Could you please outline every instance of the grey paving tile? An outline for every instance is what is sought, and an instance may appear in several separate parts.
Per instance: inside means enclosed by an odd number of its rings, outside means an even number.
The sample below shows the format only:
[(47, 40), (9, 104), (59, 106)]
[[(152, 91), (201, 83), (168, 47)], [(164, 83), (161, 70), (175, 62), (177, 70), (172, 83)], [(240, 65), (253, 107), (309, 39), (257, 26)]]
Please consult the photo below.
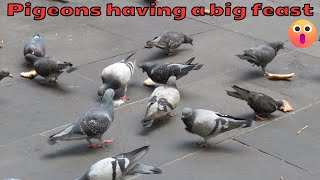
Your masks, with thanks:
[[(314, 174), (319, 174), (320, 170), (319, 165), (317, 162), (319, 156), (317, 156), (320, 147), (319, 144), (319, 129), (318, 112), (320, 105), (315, 103), (312, 107), (302, 110), (294, 115), (285, 117), (279, 121), (269, 124), (261, 128), (257, 131), (252, 131), (244, 134), (236, 138), (237, 140), (249, 145), (250, 146), (261, 150), (276, 157), (294, 164)], [(306, 125), (310, 126), (298, 135), (297, 136), (297, 132)]]
[[(259, 16), (258, 17), (254, 17), (246, 18), (245, 20), (224, 25), (223, 27), (230, 30), (252, 37), (264, 40), (271, 42), (276, 41), (284, 41), (286, 42), (285, 46), (292, 49), (296, 49), (295, 48), (289, 41), (288, 36), (288, 29), (293, 22), (300, 19), (305, 19), (310, 21), (314, 23), (316, 27), (320, 27), (319, 21), (317, 20), (317, 16), (307, 17), (302, 16), (298, 17), (281, 17), (275, 16), (271, 17)], [(246, 28), (249, 27), (250, 25), (250, 28)]]
[[(186, 19), (182, 21), (175, 22), (174, 17), (159, 16), (161, 17), (155, 16), (151, 16), (139, 17), (141, 16), (127, 17), (122, 16), (118, 17), (108, 18), (88, 24), (100, 29), (122, 36), (140, 43), (142, 48), (148, 40), (152, 39), (160, 34), (165, 31), (171, 30), (184, 32), (185, 34), (190, 35), (205, 32), (213, 28), (212, 26), (196, 21), (190, 19)], [(143, 24), (143, 26), (140, 25)]]
[(231, 140), (218, 144), (215, 148), (207, 149), (164, 166), (163, 168), (164, 174), (151, 176), (140, 176), (135, 179), (179, 179), (188, 179), (192, 180), (197, 179), (207, 180), (214, 179), (228, 180), (233, 179), (259, 179), (263, 180), (280, 179), (281, 175), (285, 179), (297, 180), (304, 179), (311, 180), (313, 176), (291, 165), (251, 148)]
[(96, 96), (91, 96), (91, 92), (95, 92), (95, 84), (91, 82), (72, 74), (62, 74), (58, 81), (58, 86), (53, 85), (43, 86), (34, 81), (28, 81), (24, 83), (18, 83), (1, 89), (1, 92), (6, 95), (1, 97), (1, 105), (0, 116), (2, 120), (1, 123), (0, 130), (5, 136), (0, 136), (0, 143), (1, 145), (45, 131), (68, 123), (73, 120), (75, 120), (90, 107), (97, 102)]
[(0, 156), (1, 160), (0, 165), (0, 177), (1, 179), (13, 177), (14, 178), (39, 180), (44, 179), (48, 180), (63, 179), (74, 179), (78, 177), (82, 173), (84, 173), (90, 164), (87, 160), (84, 159), (79, 156), (68, 156), (68, 158), (58, 158), (47, 156), (47, 153), (58, 151), (55, 147), (51, 146), (47, 143), (47, 139), (43, 137), (38, 135), (18, 142), (13, 143), (8, 146), (0, 148)]

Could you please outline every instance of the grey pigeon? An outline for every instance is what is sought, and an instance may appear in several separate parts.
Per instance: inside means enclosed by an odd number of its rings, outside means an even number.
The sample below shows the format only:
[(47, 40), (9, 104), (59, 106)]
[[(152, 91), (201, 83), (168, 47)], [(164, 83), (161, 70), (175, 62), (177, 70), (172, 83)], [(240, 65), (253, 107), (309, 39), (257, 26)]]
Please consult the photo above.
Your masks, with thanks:
[(187, 75), (190, 71), (194, 70), (198, 70), (202, 68), (204, 64), (192, 64), (192, 63), (195, 58), (193, 58), (184, 63), (170, 63), (156, 64), (149, 62), (147, 62), (138, 67), (142, 68), (142, 72), (146, 72), (151, 80), (157, 83), (166, 84), (170, 76), (176, 76), (177, 80)]
[(228, 91), (227, 90), (227, 94), (230, 96), (246, 101), (250, 107), (254, 110), (257, 119), (261, 120), (265, 120), (265, 117), (274, 112), (277, 110), (281, 110), (284, 111), (287, 107), (291, 108), (287, 101), (283, 100), (279, 100), (277, 101), (265, 94), (251, 91), (241, 88), (237, 86), (233, 85), (232, 87), (235, 91), (236, 92)]
[[(43, 41), (43, 37), (41, 35), (37, 34), (36, 34), (31, 38), (30, 38), (26, 44), (25, 44), (23, 53), (25, 57), (28, 54), (32, 54), (38, 57), (43, 57), (45, 56), (45, 52), (46, 50), (45, 45)], [(27, 64), (31, 64), (31, 62), (27, 59), (26, 58)]]
[(133, 75), (135, 66), (135, 61), (133, 62), (128, 60), (136, 53), (134, 52), (126, 58), (125, 59), (111, 65), (103, 69), (101, 76), (103, 84), (99, 89), (97, 94), (101, 97), (105, 91), (106, 89), (111, 88), (115, 90), (115, 91), (119, 89), (124, 88), (124, 96), (121, 98), (124, 100), (128, 99), (127, 94), (127, 85)]
[(77, 180), (124, 180), (127, 175), (144, 174), (158, 174), (162, 173), (162, 170), (158, 168), (142, 164), (137, 164), (148, 151), (150, 146), (145, 146), (127, 153), (123, 153), (119, 154), (114, 157), (109, 157), (101, 160), (92, 165), (88, 171), (80, 178)]
[(167, 119), (165, 118), (176, 116), (173, 114), (171, 114), (171, 111), (175, 109), (179, 103), (180, 99), (180, 94), (175, 84), (176, 78), (175, 76), (171, 76), (167, 82), (167, 84), (163, 86), (158, 87), (154, 90), (149, 99), (145, 116), (143, 120), (141, 122), (143, 126), (147, 127), (151, 127), (154, 122), (156, 119), (161, 120), (162, 118)]
[(5, 68), (1, 70), (0, 71), (0, 82), (3, 78), (7, 77), (9, 77), (13, 78), (12, 74), (8, 71), (9, 70)]
[(52, 81), (56, 83), (59, 75), (65, 71), (62, 71), (66, 69), (66, 72), (69, 73), (77, 69), (72, 67), (74, 65), (70, 62), (68, 62), (62, 61), (52, 57), (38, 57), (32, 54), (28, 54), (24, 57), (28, 60), (26, 61), (30, 61), (34, 67), (36, 73), (37, 74), (32, 77), (33, 78), (38, 75), (39, 75), (45, 78), (45, 82), (51, 81), (53, 77), (55, 79)]
[[(112, 89), (107, 89), (100, 103), (89, 110), (81, 117), (76, 121), (60, 132), (53, 135), (49, 137), (49, 144), (54, 144), (58, 141), (64, 141), (81, 140), (86, 139), (89, 143), (89, 148), (98, 148), (102, 147), (102, 144), (108, 143), (112, 143), (112, 140), (107, 140), (103, 141), (102, 138), (103, 134), (107, 131), (114, 119), (114, 108), (113, 104), (114, 90)], [(95, 144), (91, 142), (91, 139), (99, 139), (99, 144)]]
[(186, 126), (186, 130), (191, 133), (196, 134), (204, 138), (204, 143), (198, 144), (201, 147), (207, 147), (207, 139), (214, 137), (222, 133), (241, 127), (249, 127), (253, 124), (253, 120), (248, 120), (228, 115), (221, 114), (221, 113), (208, 110), (200, 109), (194, 110), (190, 108), (184, 108), (182, 112), (182, 120)]
[(149, 41), (147, 41), (145, 48), (153, 48), (154, 46), (164, 50), (167, 51), (167, 54), (170, 55), (174, 53), (175, 49), (176, 49), (182, 45), (180, 44), (188, 43), (192, 45), (193, 45), (193, 38), (184, 34), (180, 32), (167, 31), (165, 32), (159, 36), (155, 37), (153, 40)]
[(277, 54), (280, 49), (284, 49), (284, 43), (280, 41), (276, 41), (278, 42), (274, 42), (265, 44), (261, 44), (253, 47), (248, 50), (246, 50), (245, 49), (244, 54), (239, 55), (235, 55), (241, 59), (246, 60), (256, 66), (261, 67), (266, 77), (267, 76), (269, 75), (269, 72), (266, 71), (266, 66), (275, 58)]

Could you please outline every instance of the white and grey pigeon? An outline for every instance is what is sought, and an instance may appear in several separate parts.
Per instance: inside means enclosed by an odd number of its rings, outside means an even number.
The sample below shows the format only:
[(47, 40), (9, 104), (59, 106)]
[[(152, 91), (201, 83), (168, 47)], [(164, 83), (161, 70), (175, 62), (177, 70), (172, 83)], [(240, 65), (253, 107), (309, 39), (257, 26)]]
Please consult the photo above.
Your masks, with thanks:
[(176, 78), (175, 76), (171, 76), (168, 81), (166, 85), (157, 87), (153, 92), (150, 97), (148, 103), (144, 119), (141, 122), (143, 126), (147, 127), (151, 127), (153, 124), (155, 120), (164, 120), (170, 117), (173, 117), (177, 115), (171, 113), (171, 111), (175, 109), (178, 105), (180, 101), (180, 94), (176, 86)]
[(128, 100), (127, 93), (127, 89), (128, 83), (132, 77), (135, 69), (135, 61), (129, 61), (129, 59), (136, 53), (134, 52), (126, 58), (103, 69), (101, 76), (103, 84), (98, 90), (98, 94), (101, 98), (106, 89), (111, 88), (115, 90), (115, 91), (119, 89), (124, 89), (124, 96), (121, 98), (124, 100)]
[(265, 76), (269, 76), (269, 72), (266, 70), (266, 66), (275, 58), (277, 54), (280, 49), (284, 49), (284, 43), (280, 41), (278, 41), (276, 42), (262, 44), (255, 46), (249, 49), (244, 51), (244, 54), (239, 55), (235, 55), (238, 57), (243, 60), (246, 60), (254, 65), (255, 65), (262, 68), (263, 73), (264, 71)]
[(170, 76), (176, 76), (177, 80), (187, 75), (190, 71), (194, 70), (198, 70), (202, 68), (204, 64), (192, 64), (192, 63), (195, 58), (191, 58), (191, 59), (184, 63), (170, 63), (156, 64), (149, 62), (144, 63), (140, 66), (139, 67), (143, 70), (141, 71), (146, 72), (151, 80), (157, 83), (166, 84)]
[[(59, 60), (53, 57), (38, 57), (32, 54), (28, 54), (25, 56), (26, 60), (31, 62), (33, 66), (36, 73), (35, 75), (28, 79), (31, 79), (39, 75), (45, 78), (44, 82), (46, 83), (47, 82), (52, 81), (56, 83), (59, 75), (64, 72), (65, 69), (67, 73), (71, 73), (78, 68), (72, 67), (74, 65), (70, 62), (67, 62)], [(55, 78), (54, 79), (54, 80), (51, 79)], [(21, 76), (24, 77), (26, 76)]]
[[(25, 44), (23, 52), (24, 56), (26, 56), (28, 54), (32, 54), (38, 57), (44, 57), (45, 55), (46, 48), (44, 43), (43, 41), (43, 37), (41, 35), (37, 34), (36, 34), (31, 38), (30, 38), (26, 44)], [(26, 58), (27, 64), (31, 64), (31, 62), (27, 59)]]
[(168, 31), (165, 32), (159, 36), (156, 37), (152, 40), (146, 42), (145, 48), (153, 48), (154, 46), (166, 51), (167, 51), (168, 56), (169, 55), (173, 54), (175, 50), (183, 44), (186, 43), (193, 45), (193, 38), (184, 34), (180, 32)]
[(227, 131), (233, 130), (233, 129), (241, 127), (251, 127), (251, 126), (254, 121), (250, 119), (246, 120), (241, 118), (235, 117), (228, 115), (221, 114), (221, 113), (208, 110), (200, 109), (194, 110), (190, 108), (184, 108), (182, 112), (182, 120), (186, 126), (186, 130), (191, 133), (196, 134), (204, 138), (204, 143), (199, 143), (198, 146), (203, 147), (207, 147), (207, 139), (218, 135)]
[(141, 174), (158, 174), (163, 173), (161, 169), (152, 166), (141, 164), (136, 163), (149, 151), (149, 146), (142, 147), (127, 153), (123, 153), (119, 154), (114, 157), (109, 157), (101, 160), (92, 165), (88, 171), (81, 177), (76, 180), (124, 180), (126, 176), (130, 175)]
[(0, 72), (0, 81), (4, 78), (9, 77), (13, 78), (12, 74), (10, 73), (8, 69), (4, 68), (5, 69), (1, 69)]
[[(114, 119), (114, 108), (113, 104), (114, 90), (112, 89), (107, 89), (100, 103), (89, 110), (81, 117), (76, 121), (60, 132), (53, 135), (49, 137), (49, 144), (53, 145), (58, 141), (64, 141), (81, 140), (86, 139), (89, 143), (89, 148), (100, 148), (104, 144), (113, 142), (113, 140), (102, 140), (103, 135), (108, 129), (111, 125)], [(91, 139), (99, 139), (99, 144), (95, 144), (91, 142)]]

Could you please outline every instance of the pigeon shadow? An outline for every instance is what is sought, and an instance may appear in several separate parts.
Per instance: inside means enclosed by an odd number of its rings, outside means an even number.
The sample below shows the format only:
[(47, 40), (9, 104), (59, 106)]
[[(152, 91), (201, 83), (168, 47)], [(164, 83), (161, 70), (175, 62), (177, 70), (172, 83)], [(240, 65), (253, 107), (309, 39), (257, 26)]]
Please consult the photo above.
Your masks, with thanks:
[(43, 79), (35, 79), (28, 81), (39, 88), (45, 89), (57, 92), (63, 94), (69, 94), (73, 91), (70, 91), (70, 89), (64, 88), (66, 87), (62, 84), (58, 82), (58, 83), (49, 82), (44, 84), (40, 84), (43, 82)]
[(161, 121), (157, 120), (155, 120), (152, 126), (148, 128), (149, 127), (143, 127), (141, 124), (142, 128), (141, 131), (137, 134), (142, 136), (146, 136), (148, 135), (154, 131), (166, 126), (169, 126), (172, 121), (174, 121), (175, 118), (169, 118), (171, 119)]
[(262, 71), (257, 70), (254, 70), (250, 71), (243, 73), (239, 76), (237, 77), (239, 77), (238, 80), (234, 80), (237, 82), (240, 80), (245, 81), (256, 79), (260, 79), (258, 78), (262, 79), (264, 77), (262, 73), (260, 72)]
[(223, 143), (217, 143), (219, 144), (212, 142), (207, 142), (208, 147), (201, 147), (197, 146), (197, 143), (202, 143), (203, 141), (204, 140), (198, 141), (200, 140), (191, 141), (185, 141), (179, 144), (177, 144), (177, 148), (180, 149), (191, 151), (195, 151), (202, 150), (201, 153), (232, 153), (241, 152), (241, 150), (239, 149), (231, 148), (226, 145), (223, 145)]
[[(94, 154), (100, 151), (104, 151), (105, 148), (107, 148), (107, 145), (104, 145), (103, 148), (93, 149), (87, 147), (87, 144), (83, 143), (81, 143), (76, 145), (70, 146), (64, 149), (59, 149), (56, 151), (55, 152), (43, 155), (43, 158), (48, 159), (52, 159), (64, 157), (73, 156), (79, 156), (83, 155)], [(58, 144), (57, 144), (58, 146), (60, 145)]]
[(138, 61), (142, 63), (147, 62), (151, 62), (164, 59), (167, 59), (185, 51), (189, 51), (191, 49), (177, 49), (172, 55), (168, 56), (163, 50), (159, 49), (160, 50), (154, 53), (150, 56), (147, 57), (147, 58), (140, 61)]
[[(203, 149), (202, 153), (219, 153), (224, 154), (229, 153), (227, 154), (241, 153), (242, 150), (240, 148), (236, 148), (232, 147), (232, 149), (229, 145), (222, 143), (208, 143), (208, 147)], [(238, 145), (237, 147), (239, 147)]]

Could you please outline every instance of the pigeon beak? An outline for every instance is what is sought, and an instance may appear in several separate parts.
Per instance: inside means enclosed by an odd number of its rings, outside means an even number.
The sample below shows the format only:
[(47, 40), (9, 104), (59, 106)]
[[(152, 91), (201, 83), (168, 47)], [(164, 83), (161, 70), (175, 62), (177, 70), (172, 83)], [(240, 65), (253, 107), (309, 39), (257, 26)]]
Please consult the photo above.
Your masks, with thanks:
[(13, 75), (11, 74), (9, 74), (9, 77), (13, 78)]

